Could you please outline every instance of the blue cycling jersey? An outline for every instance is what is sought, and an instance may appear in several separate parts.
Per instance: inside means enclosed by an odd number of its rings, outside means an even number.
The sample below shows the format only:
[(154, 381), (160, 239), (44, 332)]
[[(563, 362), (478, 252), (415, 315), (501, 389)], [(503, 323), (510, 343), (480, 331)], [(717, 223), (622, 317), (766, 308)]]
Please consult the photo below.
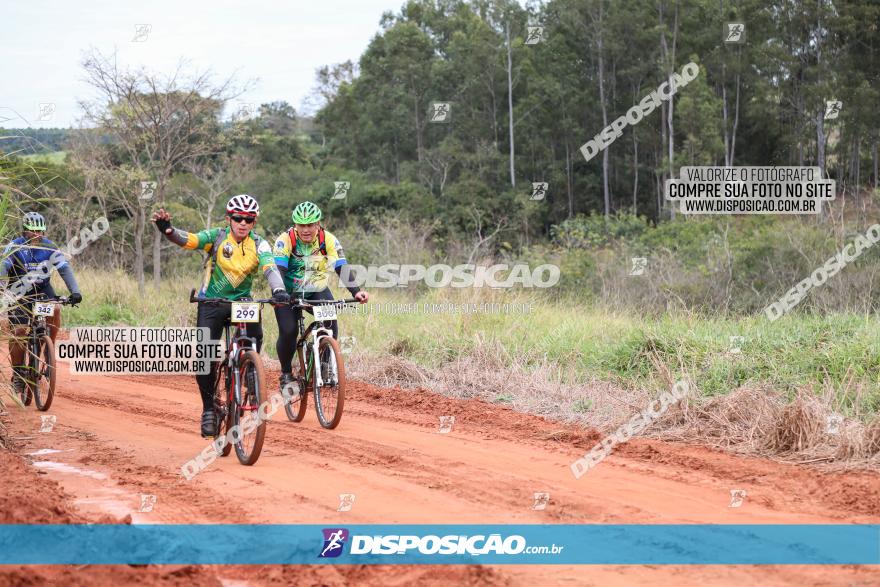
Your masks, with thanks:
[(39, 241), (29, 242), (23, 237), (18, 237), (9, 243), (5, 248), (2, 255), (3, 272), (11, 278), (20, 278), (27, 274), (39, 279), (33, 279), (33, 286), (38, 290), (48, 285), (50, 269), (54, 268), (59, 271), (69, 265), (67, 260), (54, 243), (45, 237), (41, 237)]

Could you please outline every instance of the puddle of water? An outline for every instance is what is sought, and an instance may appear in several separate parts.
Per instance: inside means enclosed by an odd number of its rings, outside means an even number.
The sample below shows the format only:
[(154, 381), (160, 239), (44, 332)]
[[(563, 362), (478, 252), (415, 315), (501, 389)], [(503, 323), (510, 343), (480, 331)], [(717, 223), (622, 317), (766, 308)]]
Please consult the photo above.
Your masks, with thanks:
[(26, 454), (30, 456), (39, 456), (63, 452), (68, 452), (69, 449), (67, 450), (50, 449), (46, 448), (47, 449), (42, 449), (32, 452)]
[(73, 466), (65, 463), (50, 461), (37, 461), (32, 464), (38, 468), (61, 473), (72, 474), (88, 477), (93, 479), (102, 480), (107, 479), (107, 476), (100, 472), (82, 469)]
[[(94, 481), (108, 481), (108, 476), (100, 472), (76, 467), (66, 463), (51, 461), (34, 461), (33, 466), (56, 474), (72, 476), (76, 481), (68, 477), (66, 481), (59, 479), (71, 493), (85, 495), (74, 500), (74, 504), (81, 509), (114, 516), (119, 519), (131, 514), (132, 524), (145, 523), (155, 524), (160, 523), (151, 512), (138, 512), (139, 506), (135, 505), (139, 501), (139, 496), (120, 489), (112, 483), (95, 483)], [(44, 451), (55, 452), (67, 452), (51, 449), (43, 449), (32, 454), (48, 454)]]
[(74, 504), (79, 507), (104, 512), (118, 518), (123, 518), (127, 515), (131, 514), (133, 523), (137, 523), (136, 518), (140, 521), (140, 516), (136, 509), (133, 509), (131, 503), (133, 501), (128, 494), (118, 489), (110, 487), (101, 487), (90, 491), (90, 497), (79, 498), (74, 500)]

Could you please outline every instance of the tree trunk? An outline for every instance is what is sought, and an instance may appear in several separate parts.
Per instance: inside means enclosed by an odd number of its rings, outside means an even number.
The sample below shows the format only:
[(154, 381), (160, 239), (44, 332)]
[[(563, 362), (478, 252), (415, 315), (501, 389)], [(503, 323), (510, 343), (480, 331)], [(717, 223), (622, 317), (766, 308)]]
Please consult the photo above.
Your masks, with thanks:
[(633, 213), (637, 215), (637, 199), (639, 175), (638, 158), (638, 143), (635, 129), (633, 129), (632, 137), (633, 139), (633, 207)]
[(873, 145), (873, 164), (874, 186), (875, 191), (878, 187), (878, 143), (875, 138)]
[[(662, 172), (658, 171), (654, 171), (655, 185), (655, 190), (657, 201), (657, 217), (658, 223), (662, 216), (662, 211), (664, 199), (663, 195)], [(654, 166), (655, 170), (661, 170), (661, 157), (655, 146), (654, 153)]]
[(415, 128), (417, 144), (417, 158), (418, 162), (422, 162), (422, 140), (420, 123), (419, 112), (418, 97), (416, 93), (414, 85), (411, 85), (413, 92), (413, 96), (415, 119)]
[[(144, 267), (145, 259), (143, 243), (143, 239), (145, 227), (145, 211), (143, 205), (138, 202), (138, 210), (136, 215), (135, 228), (135, 270), (138, 283), (138, 289), (141, 300), (145, 300), (145, 274)], [(157, 236), (159, 231), (156, 231)]]
[[(602, 32), (603, 22), (603, 4), (604, 0), (600, 0), (599, 5), (598, 30), (597, 40), (598, 60), (598, 75), (600, 99), (600, 103), (602, 111), (603, 125), (603, 129), (608, 126), (606, 101), (604, 83), (604, 64)], [(610, 215), (609, 166), (608, 155), (608, 150), (606, 147), (603, 151), (602, 167), (603, 171), (603, 185), (604, 213), (606, 220)]]
[(566, 182), (566, 189), (568, 204), (568, 218), (573, 217), (573, 186), (572, 169), (571, 148), (569, 142), (569, 138), (567, 130), (571, 126), (568, 124), (567, 111), (564, 95), (561, 103), (563, 115), (563, 124), (566, 131), (564, 135)]
[[(669, 114), (667, 118), (668, 128), (668, 151), (669, 179), (675, 178), (674, 165), (674, 95), (668, 101), (668, 108)], [(677, 43), (678, 21), (678, 2), (676, 0), (675, 4), (675, 12), (671, 58), (669, 62), (668, 79), (671, 83), (675, 62), (675, 56)], [(670, 209), (670, 217), (675, 219), (675, 208), (673, 205)]]
[(725, 81), (725, 66), (722, 62), (722, 78), (721, 82), (722, 104), (723, 139), (725, 154), (724, 152), (725, 167), (731, 167), (730, 148), (730, 142), (728, 124), (728, 110), (727, 95)]
[(495, 90), (490, 82), (490, 91), (492, 107), (493, 123), (493, 129), (494, 143), (496, 150), (498, 143), (498, 129), (497, 106), (497, 100)]
[[(818, 113), (816, 118), (817, 136), (817, 162), (820, 169), (821, 177), (825, 179), (825, 143), (824, 120), (824, 104), (819, 104)], [(816, 62), (817, 76), (816, 85), (818, 86), (822, 81), (821, 77), (822, 57), (822, 49), (820, 37), (817, 36), (816, 43)], [(822, 31), (821, 18), (821, 7), (823, 0), (817, 0), (817, 31)]]
[[(153, 278), (154, 286), (158, 289), (161, 282), (161, 242), (162, 236), (158, 231), (154, 231), (153, 236), (152, 248), (153, 264)], [(157, 190), (158, 202), (160, 207), (164, 205), (165, 178), (161, 177), (158, 180)], [(139, 203), (140, 215), (145, 215), (143, 204)]]
[[(658, 3), (658, 18), (661, 31), (660, 38), (660, 47), (661, 59), (664, 65), (668, 62), (668, 45), (666, 39), (666, 34), (664, 30), (663, 0)], [(662, 216), (663, 208), (666, 203), (663, 198), (662, 187), (666, 178), (666, 172), (663, 168), (662, 163), (658, 158), (656, 168), (660, 171), (654, 172), (658, 177), (658, 181), (661, 187), (658, 193), (658, 219)], [(669, 125), (667, 121), (668, 115), (667, 108), (662, 104), (660, 105), (661, 117), (661, 150), (667, 145), (668, 141), (667, 137)], [(675, 214), (673, 209), (672, 214)]]
[[(633, 154), (633, 213), (637, 215), (637, 199), (639, 175), (638, 148), (638, 143), (636, 130), (635, 126), (632, 130), (633, 146), (634, 149)], [(634, 89), (633, 99), (634, 97), (634, 103), (638, 103), (641, 85), (641, 80), (640, 78)]]
[(733, 166), (735, 159), (736, 140), (738, 125), (739, 114), (740, 94), (741, 77), (739, 72), (737, 72), (735, 86), (736, 84), (736, 93), (733, 125), (730, 150), (730, 161), (728, 166)]
[(514, 126), (514, 122), (512, 90), (512, 51), (510, 37), (510, 25), (508, 21), (505, 26), (507, 50), (508, 97), (509, 117), (509, 134), (510, 152), (509, 159), (511, 187), (515, 187), (515, 159)]
[(816, 117), (817, 145), (817, 164), (820, 169), (821, 177), (825, 178), (825, 143), (824, 120), (824, 110), (820, 109)]

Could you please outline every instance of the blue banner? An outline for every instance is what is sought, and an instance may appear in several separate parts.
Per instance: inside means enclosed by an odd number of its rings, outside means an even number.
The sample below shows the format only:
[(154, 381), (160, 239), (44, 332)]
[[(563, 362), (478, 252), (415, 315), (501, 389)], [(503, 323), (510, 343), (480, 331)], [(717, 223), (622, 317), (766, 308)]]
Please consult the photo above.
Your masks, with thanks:
[(823, 564), (880, 565), (880, 525), (423, 525), (0, 525), (0, 564), (625, 564)]

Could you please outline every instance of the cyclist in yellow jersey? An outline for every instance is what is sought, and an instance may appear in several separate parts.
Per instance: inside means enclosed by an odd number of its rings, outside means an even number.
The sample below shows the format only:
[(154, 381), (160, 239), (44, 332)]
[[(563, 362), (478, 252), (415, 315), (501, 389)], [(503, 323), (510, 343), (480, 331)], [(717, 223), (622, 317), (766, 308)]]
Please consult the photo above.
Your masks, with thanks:
[[(259, 206), (255, 199), (243, 193), (231, 198), (226, 207), (228, 227), (214, 228), (192, 233), (172, 227), (170, 215), (162, 208), (153, 215), (153, 221), (168, 240), (184, 248), (203, 250), (211, 254), (211, 261), (206, 268), (205, 279), (199, 293), (203, 297), (237, 300), (250, 297), (253, 277), (261, 269), (271, 286), (273, 302), (284, 303), (290, 299), (274, 261), (270, 244), (252, 231), (259, 213)], [(203, 403), (201, 426), (202, 436), (214, 437), (216, 424), (213, 406), (214, 384), (218, 362), (212, 362), (210, 374), (196, 375)], [(209, 327), (212, 340), (219, 340), (231, 314), (231, 305), (199, 303), (196, 327)], [(262, 342), (262, 328), (258, 322), (247, 328), (256, 340), (258, 353)]]
[[(275, 263), (282, 274), (286, 291), (293, 296), (307, 300), (334, 299), (329, 287), (330, 272), (335, 270), (343, 284), (360, 303), (366, 303), (369, 297), (367, 292), (361, 291), (355, 282), (356, 276), (350, 271), (342, 271), (347, 262), (341, 245), (335, 236), (321, 226), (322, 213), (318, 206), (310, 202), (302, 202), (292, 212), (293, 226), (276, 238), (274, 250)], [(281, 388), (293, 381), (292, 368), (296, 332), (300, 311), (284, 306), (274, 308), (279, 328), (279, 334), (276, 349), (281, 366)], [(337, 321), (332, 321), (331, 326), (334, 338), (338, 337)]]

